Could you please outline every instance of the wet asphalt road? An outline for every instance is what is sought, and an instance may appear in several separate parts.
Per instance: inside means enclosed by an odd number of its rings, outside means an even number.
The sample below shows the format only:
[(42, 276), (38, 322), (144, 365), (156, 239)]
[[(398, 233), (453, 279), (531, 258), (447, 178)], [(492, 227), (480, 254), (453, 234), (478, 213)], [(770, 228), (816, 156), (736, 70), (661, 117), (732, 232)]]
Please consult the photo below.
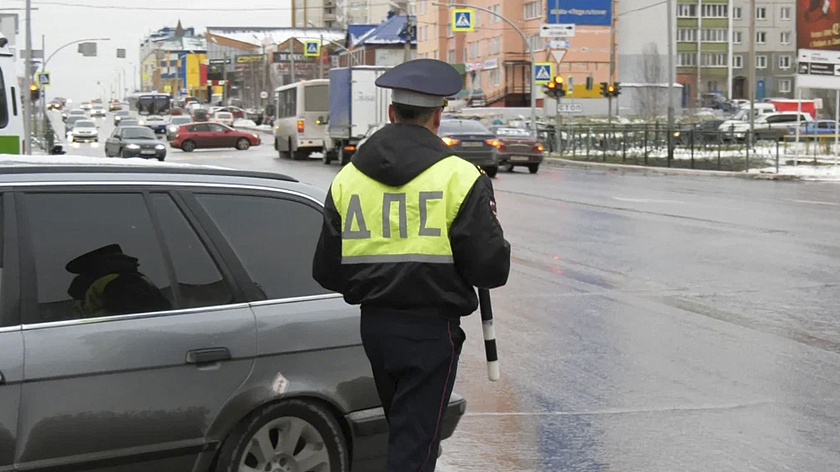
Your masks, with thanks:
[[(493, 294), (503, 379), (495, 384), (486, 380), (480, 324), (477, 314), (463, 321), (468, 336), (455, 389), (469, 398), (468, 412), (454, 437), (445, 442), (439, 469), (444, 472), (485, 471), (840, 471), (840, 185), (827, 183), (761, 182), (727, 178), (647, 175), (544, 167), (538, 175), (501, 173), (495, 181), (500, 219), (514, 248), (510, 283)], [(172, 149), (166, 160), (282, 172), (325, 188), (339, 168), (318, 162), (278, 160), (269, 142), (245, 152), (226, 150), (185, 153)]]

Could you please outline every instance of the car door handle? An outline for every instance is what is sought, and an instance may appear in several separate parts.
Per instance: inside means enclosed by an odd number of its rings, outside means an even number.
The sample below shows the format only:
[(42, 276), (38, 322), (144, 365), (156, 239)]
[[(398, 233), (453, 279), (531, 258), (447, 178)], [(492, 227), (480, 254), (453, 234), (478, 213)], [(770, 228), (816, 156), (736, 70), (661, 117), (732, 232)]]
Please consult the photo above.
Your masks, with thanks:
[(186, 355), (186, 363), (191, 364), (204, 364), (224, 361), (232, 359), (232, 357), (229, 349), (224, 347), (219, 347), (217, 348), (212, 348), (192, 350), (188, 351)]

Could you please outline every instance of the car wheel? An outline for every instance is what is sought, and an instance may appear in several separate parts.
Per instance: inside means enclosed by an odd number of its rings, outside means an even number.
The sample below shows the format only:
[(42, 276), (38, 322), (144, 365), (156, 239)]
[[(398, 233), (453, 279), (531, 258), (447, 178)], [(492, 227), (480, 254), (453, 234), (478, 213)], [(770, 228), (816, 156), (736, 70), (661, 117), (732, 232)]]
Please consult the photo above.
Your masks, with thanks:
[(165, 159), (165, 157), (157, 157), (157, 159), (158, 161), (163, 162)]
[(195, 143), (191, 140), (187, 140), (182, 143), (181, 147), (182, 151), (187, 152), (192, 152), (196, 147)]
[(279, 148), (278, 141), (275, 137), (274, 142), (274, 149), (277, 151), (279, 151)]
[(496, 166), (491, 166), (483, 169), (486, 174), (490, 177), (492, 178), (496, 176), (498, 171), (498, 167)]
[(529, 164), (528, 167), (529, 171), (531, 174), (535, 174), (538, 172), (539, 168), (539, 164)]
[(236, 146), (237, 151), (238, 150), (242, 150), (243, 151), (248, 149), (251, 145), (249, 140), (245, 138), (241, 138), (237, 141)]
[(347, 472), (349, 468), (348, 452), (345, 439), (338, 423), (329, 412), (314, 404), (298, 400), (292, 400), (263, 407), (240, 423), (224, 442), (214, 469), (215, 472), (276, 471), (304, 471), (323, 470), (333, 472)]

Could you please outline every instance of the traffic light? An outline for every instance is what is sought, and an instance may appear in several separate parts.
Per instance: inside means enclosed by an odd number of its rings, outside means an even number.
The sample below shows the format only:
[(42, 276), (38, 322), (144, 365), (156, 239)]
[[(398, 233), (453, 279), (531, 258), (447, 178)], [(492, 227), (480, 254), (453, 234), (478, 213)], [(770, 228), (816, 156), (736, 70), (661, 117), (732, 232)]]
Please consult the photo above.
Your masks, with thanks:
[(609, 93), (608, 87), (611, 85), (606, 82), (601, 82), (600, 85), (600, 95), (605, 98), (610, 96)]
[(619, 82), (614, 82), (612, 85), (613, 89), (612, 94), (613, 97), (617, 97), (621, 92), (621, 87)]
[(558, 75), (553, 78), (551, 82), (555, 87), (556, 98), (564, 97), (566, 95), (566, 91), (564, 87), (564, 81), (563, 77)]
[(616, 94), (616, 88), (614, 84), (608, 84), (607, 87), (607, 92), (606, 96), (609, 97), (614, 97)]
[(553, 80), (544, 85), (543, 90), (546, 96), (552, 98), (557, 98), (558, 91), (557, 90), (557, 85)]
[(38, 86), (35, 83), (31, 84), (29, 88), (30, 92), (30, 100), (34, 102), (39, 100), (40, 98), (40, 90)]

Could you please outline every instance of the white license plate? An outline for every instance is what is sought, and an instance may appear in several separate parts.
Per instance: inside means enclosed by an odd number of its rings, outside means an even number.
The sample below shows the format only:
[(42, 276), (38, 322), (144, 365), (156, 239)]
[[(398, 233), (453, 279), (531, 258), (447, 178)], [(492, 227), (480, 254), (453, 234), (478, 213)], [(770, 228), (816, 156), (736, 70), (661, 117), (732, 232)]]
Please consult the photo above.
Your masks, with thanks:
[(531, 159), (530, 158), (526, 156), (511, 156), (509, 160), (519, 162), (523, 161), (527, 161)]
[(462, 147), (483, 147), (485, 143), (481, 142), (471, 142), (467, 141), (462, 143)]
[(140, 154), (147, 155), (151, 155), (155, 154), (155, 151), (153, 150), (144, 150), (140, 152), (142, 153)]

